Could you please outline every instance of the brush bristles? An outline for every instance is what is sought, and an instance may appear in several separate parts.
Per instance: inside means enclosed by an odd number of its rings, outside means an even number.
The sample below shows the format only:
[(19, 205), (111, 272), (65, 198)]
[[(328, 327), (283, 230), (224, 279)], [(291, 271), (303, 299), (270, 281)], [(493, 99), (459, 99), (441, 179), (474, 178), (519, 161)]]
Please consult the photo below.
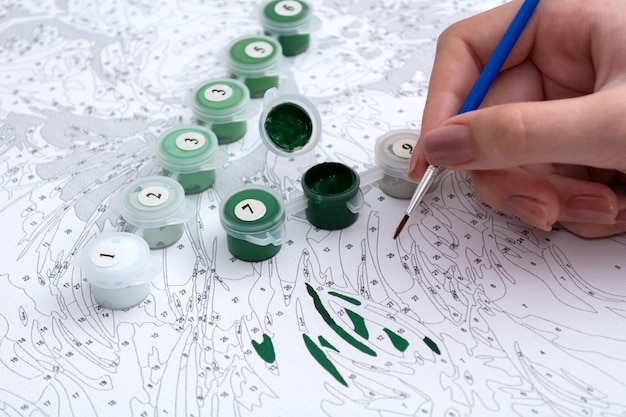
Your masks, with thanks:
[(407, 215), (405, 215), (402, 220), (399, 224), (394, 234), (393, 239), (396, 240), (399, 235), (406, 224), (409, 218), (409, 216)]

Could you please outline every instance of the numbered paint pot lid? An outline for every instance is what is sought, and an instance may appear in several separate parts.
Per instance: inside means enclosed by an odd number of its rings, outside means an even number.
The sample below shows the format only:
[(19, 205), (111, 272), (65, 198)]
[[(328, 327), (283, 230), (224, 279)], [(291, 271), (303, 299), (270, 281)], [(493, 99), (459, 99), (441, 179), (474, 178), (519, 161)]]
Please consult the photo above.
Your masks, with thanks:
[(281, 237), (285, 219), (285, 212), (283, 200), (277, 192), (267, 187), (259, 186), (248, 186), (230, 193), (220, 203), (220, 218), (222, 226), (231, 235), (240, 239), (251, 240), (250, 236), (263, 236), (267, 235), (269, 239), (267, 243), (277, 243), (271, 240), (273, 235), (275, 240)]
[(310, 31), (312, 12), (312, 8), (308, 2), (301, 0), (271, 0), (265, 4), (262, 11), (261, 22), (263, 27), (267, 32), (281, 34), (285, 34), (302, 33)]
[(254, 110), (250, 98), (250, 93), (248, 87), (240, 81), (232, 79), (215, 79), (202, 83), (193, 89), (193, 94), (192, 107), (195, 115), (200, 119), (205, 121), (221, 123), (229, 122), (235, 120), (246, 120), (254, 114)]
[(259, 119), (259, 129), (261, 138), (267, 148), (281, 156), (290, 156), (305, 153), (315, 148), (321, 137), (321, 117), (314, 104), (304, 96), (296, 94), (279, 94), (277, 88), (272, 88), (265, 93), (263, 104), (263, 110)]
[(236, 39), (230, 43), (227, 49), (226, 61), (228, 68), (238, 76), (256, 76), (273, 74), (277, 74), (281, 71), (282, 55), (282, 47), (278, 41), (268, 36), (262, 35), (256, 35), (254, 36), (247, 36)]
[(162, 134), (156, 146), (155, 153), (157, 158), (163, 168), (169, 171), (181, 173), (187, 173), (215, 169), (227, 161), (227, 154), (219, 146), (217, 136), (210, 130), (200, 126), (182, 126), (168, 130)]
[(103, 288), (112, 289), (122, 289), (135, 285), (151, 282), (160, 271), (159, 265), (150, 263), (150, 250), (148, 244), (139, 236), (131, 233), (123, 232), (114, 232), (90, 241), (80, 253), (76, 263), (83, 271), (90, 284)]
[(128, 184), (122, 192), (120, 206), (121, 214), (128, 223), (141, 228), (155, 228), (167, 225), (184, 223), (192, 217), (194, 213), (193, 208), (186, 201), (183, 187), (174, 179), (162, 176), (147, 176), (135, 180)]
[(377, 165), (387, 174), (393, 177), (410, 180), (407, 173), (411, 157), (419, 138), (419, 133), (415, 131), (407, 129), (401, 129), (397, 130), (393, 130), (383, 135), (377, 139), (375, 147), (375, 160)]

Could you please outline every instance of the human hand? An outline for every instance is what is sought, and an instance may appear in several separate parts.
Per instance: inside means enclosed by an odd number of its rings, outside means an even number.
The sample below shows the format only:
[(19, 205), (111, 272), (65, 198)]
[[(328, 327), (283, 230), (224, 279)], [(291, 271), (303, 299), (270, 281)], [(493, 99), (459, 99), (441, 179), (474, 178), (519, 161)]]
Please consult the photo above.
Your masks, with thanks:
[(557, 222), (574, 233), (586, 237), (608, 236), (626, 231), (626, 195), (618, 194), (606, 184), (610, 182), (626, 182), (626, 27), (626, 10), (622, 0), (551, 0), (540, 3), (478, 111), (456, 115), (471, 87), (521, 4), (521, 0), (516, 0), (457, 23), (445, 30), (439, 38), (422, 124), (421, 137), (409, 168), (409, 176), (419, 180), (429, 163), (451, 169), (469, 170), (477, 195), (493, 207), (513, 214), (530, 224), (547, 231)]

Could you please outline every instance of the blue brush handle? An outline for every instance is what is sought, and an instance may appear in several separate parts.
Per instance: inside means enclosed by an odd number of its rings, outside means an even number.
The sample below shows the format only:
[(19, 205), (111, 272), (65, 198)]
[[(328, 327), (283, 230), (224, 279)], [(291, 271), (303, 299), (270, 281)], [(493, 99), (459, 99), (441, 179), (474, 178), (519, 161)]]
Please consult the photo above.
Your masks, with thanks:
[(531, 16), (540, 0), (525, 0), (494, 51), (469, 93), (459, 111), (459, 114), (478, 109), (480, 105), (501, 69)]

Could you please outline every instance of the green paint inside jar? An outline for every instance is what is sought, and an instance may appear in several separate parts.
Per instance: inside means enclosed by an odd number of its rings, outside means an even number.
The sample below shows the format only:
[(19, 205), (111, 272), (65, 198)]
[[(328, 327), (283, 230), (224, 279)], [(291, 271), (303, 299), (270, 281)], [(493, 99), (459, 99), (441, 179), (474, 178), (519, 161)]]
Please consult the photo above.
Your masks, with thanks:
[(229, 235), (227, 237), (227, 246), (230, 253), (238, 259), (249, 262), (257, 262), (269, 259), (277, 254), (281, 250), (281, 245), (267, 244), (269, 245), (258, 245), (247, 241), (243, 239), (239, 239)]
[(279, 0), (268, 2), (263, 10), (262, 24), (267, 35), (276, 36), (282, 47), (282, 52), (284, 56), (293, 56), (301, 53), (307, 50), (310, 44), (309, 25), (312, 12), (311, 8), (307, 2), (300, 1), (289, 3)]
[(354, 223), (359, 216), (348, 208), (348, 202), (355, 198), (359, 190), (359, 177), (355, 171), (340, 163), (328, 162), (326, 163), (318, 164), (306, 171), (301, 180), (304, 193), (308, 200), (306, 215), (309, 222), (316, 227), (327, 230), (335, 230), (344, 228)]
[(246, 77), (242, 80), (248, 89), (249, 89), (251, 98), (262, 98), (267, 90), (271, 88), (277, 88), (279, 84), (279, 75), (268, 75), (270, 76), (252, 77)]
[[(141, 231), (140, 235), (148, 244), (151, 249), (161, 249), (172, 245), (178, 241), (182, 236), (184, 232), (184, 224), (174, 224), (153, 228), (146, 228)], [(129, 232), (134, 233), (138, 229), (135, 227), (129, 227)]]
[(232, 193), (223, 203), (220, 209), (220, 220), (227, 233), (227, 246), (230, 253), (237, 258), (245, 261), (254, 262), (266, 260), (277, 254), (280, 250), (285, 217), (284, 206), (281, 199), (274, 193), (268, 190), (256, 187), (248, 187)]
[(249, 90), (251, 98), (257, 98), (263, 97), (265, 91), (279, 85), (279, 73), (278, 69), (282, 52), (282, 47), (278, 41), (265, 37), (248, 37), (233, 44), (230, 49), (231, 70), (233, 78), (240, 78)]
[(288, 57), (295, 56), (304, 52), (309, 48), (310, 42), (310, 34), (297, 34), (293, 35), (280, 35), (276, 38), (281, 45), (283, 50), (283, 55)]
[[(244, 137), (247, 132), (247, 122), (245, 121), (238, 121), (222, 123), (213, 123), (207, 126), (214, 132), (218, 139), (218, 144), (221, 145), (232, 143)], [(206, 126), (208, 124), (201, 119), (197, 119), (197, 123), (202, 126)]]
[(215, 170), (209, 170), (186, 173), (173, 173), (166, 169), (162, 169), (162, 175), (166, 176), (170, 176), (178, 181), (182, 185), (186, 195), (188, 195), (200, 193), (208, 189), (214, 184), (216, 177)]
[(311, 137), (313, 129), (313, 124), (310, 117), (306, 111), (296, 104), (287, 102), (278, 105), (272, 108), (269, 112), (264, 123), (264, 128), (271, 141), (280, 149), (284, 151), (291, 152), (297, 151), (307, 145)]
[[(202, 165), (213, 158), (218, 145), (215, 135), (207, 130), (195, 127), (184, 127), (186, 128), (175, 129), (165, 134), (159, 143), (159, 151), (157, 155), (162, 163), (162, 176), (171, 177), (180, 183), (184, 190), (185, 194), (195, 194), (206, 190), (214, 184), (217, 172), (213, 169), (201, 169)], [(191, 145), (185, 145), (187, 140)], [(186, 139), (181, 142), (181, 137)]]

